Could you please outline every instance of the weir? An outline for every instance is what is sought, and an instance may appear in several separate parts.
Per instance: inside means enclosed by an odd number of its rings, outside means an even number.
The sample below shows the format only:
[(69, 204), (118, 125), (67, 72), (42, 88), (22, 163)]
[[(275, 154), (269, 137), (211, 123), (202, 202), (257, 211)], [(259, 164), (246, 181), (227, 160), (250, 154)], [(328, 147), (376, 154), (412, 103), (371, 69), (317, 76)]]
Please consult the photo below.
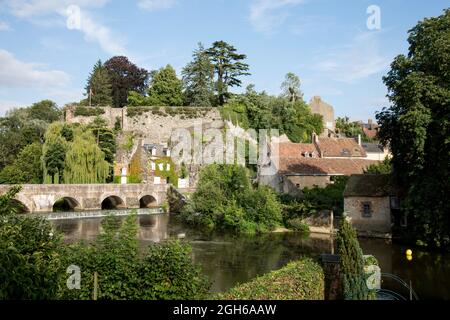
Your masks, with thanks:
[[(130, 215), (131, 211), (130, 209), (120, 210), (109, 211), (105, 210), (99, 211), (94, 211), (72, 212), (62, 212), (42, 213), (36, 214), (50, 221), (61, 220), (79, 219), (94, 218), (104, 217), (108, 215), (108, 214), (112, 214), (116, 216), (125, 216)], [(136, 209), (137, 215), (157, 215), (165, 213), (162, 208), (147, 208), (143, 209)]]

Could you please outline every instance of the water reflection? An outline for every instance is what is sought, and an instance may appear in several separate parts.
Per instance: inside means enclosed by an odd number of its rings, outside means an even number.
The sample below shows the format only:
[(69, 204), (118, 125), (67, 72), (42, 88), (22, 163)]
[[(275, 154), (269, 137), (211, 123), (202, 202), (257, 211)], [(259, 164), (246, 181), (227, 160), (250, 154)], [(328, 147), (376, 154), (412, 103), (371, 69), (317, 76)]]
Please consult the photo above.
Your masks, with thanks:
[[(203, 271), (212, 282), (212, 292), (219, 292), (224, 291), (239, 283), (245, 282), (257, 276), (279, 268), (283, 266), (290, 261), (298, 259), (303, 256), (316, 257), (322, 253), (331, 253), (333, 244), (328, 236), (312, 235), (306, 238), (294, 233), (278, 234), (270, 234), (254, 236), (235, 236), (227, 234), (206, 232), (194, 229), (180, 222), (175, 216), (163, 215), (138, 215), (139, 231), (138, 236), (142, 246), (172, 238), (179, 238), (182, 234), (184, 239), (192, 245), (192, 255), (194, 262), (201, 266)], [(420, 299), (450, 299), (450, 256), (446, 255), (415, 250), (413, 261), (408, 261), (405, 256), (406, 247), (375, 239), (359, 239), (365, 254), (372, 254), (378, 259), (382, 272), (396, 274), (409, 283), (410, 279)], [(56, 228), (64, 232), (66, 240), (72, 242), (80, 239), (93, 240), (99, 233), (102, 218), (84, 218), (80, 219), (58, 220), (52, 221)]]

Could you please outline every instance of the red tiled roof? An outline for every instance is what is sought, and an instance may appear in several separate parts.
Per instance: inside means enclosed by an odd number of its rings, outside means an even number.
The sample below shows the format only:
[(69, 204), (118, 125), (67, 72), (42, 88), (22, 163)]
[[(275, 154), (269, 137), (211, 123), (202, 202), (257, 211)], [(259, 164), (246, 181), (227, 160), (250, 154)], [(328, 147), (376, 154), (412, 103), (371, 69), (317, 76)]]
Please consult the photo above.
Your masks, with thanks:
[(318, 149), (322, 152), (324, 157), (366, 157), (366, 153), (362, 147), (358, 145), (355, 139), (351, 138), (319, 138)]
[(376, 127), (375, 129), (363, 128), (364, 134), (368, 137), (374, 139), (372, 138), (376, 138), (378, 131), (378, 130)]
[(309, 158), (299, 157), (301, 158), (294, 159), (280, 158), (279, 163), (279, 173), (283, 175), (297, 174), (304, 175), (317, 175), (321, 174), (330, 175), (342, 175), (361, 174), (365, 168), (372, 164), (378, 163), (378, 161), (359, 159), (338, 159), (316, 158)]
[(281, 158), (296, 158), (301, 157), (304, 152), (306, 152), (310, 153), (314, 152), (318, 153), (318, 152), (314, 144), (310, 143), (299, 143), (286, 142), (278, 144), (278, 149), (280, 159)]

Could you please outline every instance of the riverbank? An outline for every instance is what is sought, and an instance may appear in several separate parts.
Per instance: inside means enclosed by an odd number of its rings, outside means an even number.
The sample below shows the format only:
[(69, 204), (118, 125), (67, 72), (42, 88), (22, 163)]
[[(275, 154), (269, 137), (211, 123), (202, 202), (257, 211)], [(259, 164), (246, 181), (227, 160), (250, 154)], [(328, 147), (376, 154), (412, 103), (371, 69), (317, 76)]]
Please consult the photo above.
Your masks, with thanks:
[[(323, 253), (330, 253), (336, 250), (334, 238), (326, 234), (311, 233), (306, 235), (293, 232), (273, 233), (253, 235), (240, 235), (206, 231), (189, 226), (173, 215), (165, 214), (161, 215), (142, 215), (138, 217), (139, 226), (138, 239), (142, 246), (155, 242), (159, 242), (172, 238), (177, 238), (181, 233), (185, 236), (183, 240), (192, 246), (192, 258), (195, 263), (201, 266), (202, 272), (212, 281), (211, 293), (225, 292), (234, 286), (283, 267), (290, 262), (306, 257), (316, 258)], [(408, 260), (404, 252), (411, 247), (401, 244), (393, 243), (389, 240), (360, 238), (359, 242), (365, 254), (373, 254), (379, 262), (382, 272), (397, 275), (406, 282), (412, 281), (413, 287), (421, 299), (450, 299), (450, 255), (423, 250), (418, 248), (413, 250), (412, 261)], [(52, 221), (55, 228), (63, 232), (66, 241), (73, 242), (81, 239), (92, 240), (99, 234), (101, 218), (87, 218)]]

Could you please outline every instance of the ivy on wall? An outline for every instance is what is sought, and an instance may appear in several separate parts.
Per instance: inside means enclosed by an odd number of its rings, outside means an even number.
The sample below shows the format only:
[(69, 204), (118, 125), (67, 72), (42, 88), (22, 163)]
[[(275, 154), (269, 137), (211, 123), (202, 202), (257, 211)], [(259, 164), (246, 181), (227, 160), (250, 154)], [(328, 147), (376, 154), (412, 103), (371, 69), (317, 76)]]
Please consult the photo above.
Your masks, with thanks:
[[(159, 176), (163, 179), (169, 180), (169, 183), (173, 184), (174, 186), (178, 186), (178, 173), (176, 172), (176, 168), (175, 164), (170, 157), (162, 157), (164, 158), (160, 158), (153, 161), (154, 162), (156, 167), (155, 170), (155, 176)], [(159, 169), (161, 164), (162, 164), (163, 170)], [(167, 165), (169, 165), (171, 169), (167, 170), (167, 169)]]
[(129, 165), (128, 178), (127, 177), (128, 183), (140, 183), (142, 180), (142, 173), (143, 171), (141, 163), (142, 152), (142, 148), (138, 148), (132, 157)]

